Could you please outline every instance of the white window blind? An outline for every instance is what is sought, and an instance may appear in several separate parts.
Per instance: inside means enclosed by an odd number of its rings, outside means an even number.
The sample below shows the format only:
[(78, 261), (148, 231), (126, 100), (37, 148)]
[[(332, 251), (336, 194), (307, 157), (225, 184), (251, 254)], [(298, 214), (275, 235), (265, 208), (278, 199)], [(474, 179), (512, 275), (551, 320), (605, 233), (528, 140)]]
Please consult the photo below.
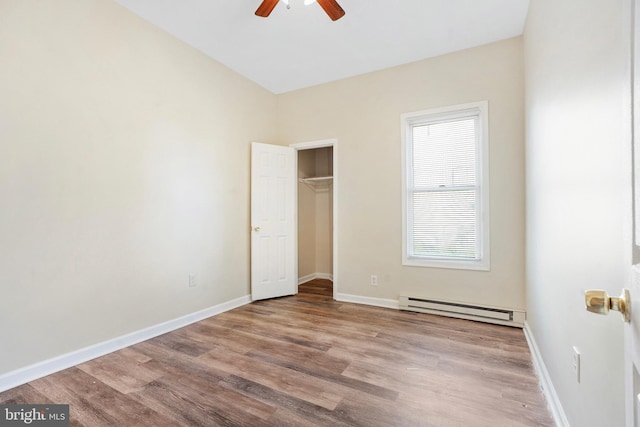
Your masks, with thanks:
[(486, 267), (488, 259), (488, 247), (484, 244), (486, 239), (484, 227), (486, 218), (483, 194), (483, 134), (483, 108), (479, 105), (473, 108), (450, 109), (445, 111), (415, 113), (403, 116), (406, 181), (404, 191), (404, 258), (405, 264), (415, 264), (423, 261), (450, 262), (446, 267), (458, 266), (462, 268)]

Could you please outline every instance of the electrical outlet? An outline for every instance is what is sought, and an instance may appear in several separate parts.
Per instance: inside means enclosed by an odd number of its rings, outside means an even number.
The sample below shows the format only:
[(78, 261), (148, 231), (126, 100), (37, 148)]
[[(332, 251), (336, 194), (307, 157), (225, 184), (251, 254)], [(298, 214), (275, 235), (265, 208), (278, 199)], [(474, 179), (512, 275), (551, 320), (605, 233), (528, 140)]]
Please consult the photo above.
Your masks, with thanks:
[(189, 279), (188, 286), (191, 287), (196, 287), (196, 280), (195, 275), (191, 274), (189, 274)]
[(377, 275), (373, 274), (370, 277), (370, 284), (373, 286), (377, 286), (378, 284), (378, 279)]
[(573, 346), (573, 371), (577, 382), (580, 383), (580, 372), (581, 368), (580, 363), (581, 362), (580, 353), (577, 347)]

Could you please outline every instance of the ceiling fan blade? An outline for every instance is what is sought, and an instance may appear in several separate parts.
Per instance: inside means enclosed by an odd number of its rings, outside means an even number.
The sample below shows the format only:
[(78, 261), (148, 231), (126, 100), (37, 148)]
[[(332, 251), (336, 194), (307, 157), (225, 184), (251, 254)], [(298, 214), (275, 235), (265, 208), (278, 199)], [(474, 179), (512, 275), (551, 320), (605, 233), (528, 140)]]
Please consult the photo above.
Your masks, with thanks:
[(263, 1), (254, 14), (261, 17), (268, 17), (277, 4), (279, 0), (263, 0)]
[(339, 19), (346, 14), (345, 12), (337, 2), (336, 0), (316, 0), (317, 2), (324, 10), (331, 19), (331, 20), (335, 21)]

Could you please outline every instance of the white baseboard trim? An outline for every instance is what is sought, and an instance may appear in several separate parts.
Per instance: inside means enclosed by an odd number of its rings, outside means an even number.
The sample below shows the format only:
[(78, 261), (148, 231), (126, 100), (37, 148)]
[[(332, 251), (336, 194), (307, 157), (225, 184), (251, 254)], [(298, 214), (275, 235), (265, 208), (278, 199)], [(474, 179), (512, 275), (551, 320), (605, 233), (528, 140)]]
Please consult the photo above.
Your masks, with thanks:
[(527, 322), (525, 320), (523, 331), (532, 354), (533, 364), (550, 411), (555, 423), (559, 427), (570, 427), (569, 423), (558, 396), (556, 392), (545, 364), (534, 337)]
[(311, 274), (299, 278), (298, 281), (298, 286), (305, 283), (315, 279), (315, 274)]
[(251, 302), (251, 297), (248, 295), (192, 313), (137, 331), (44, 361), (0, 375), (0, 393), (15, 387), (88, 361), (180, 328), (196, 322), (247, 304)]
[(324, 279), (333, 281), (333, 275), (329, 273), (313, 273), (299, 278), (298, 281), (298, 285), (300, 285), (315, 279)]
[(376, 298), (339, 293), (335, 295), (335, 299), (338, 301), (354, 303), (367, 305), (394, 309), (399, 310), (399, 304), (398, 300)]

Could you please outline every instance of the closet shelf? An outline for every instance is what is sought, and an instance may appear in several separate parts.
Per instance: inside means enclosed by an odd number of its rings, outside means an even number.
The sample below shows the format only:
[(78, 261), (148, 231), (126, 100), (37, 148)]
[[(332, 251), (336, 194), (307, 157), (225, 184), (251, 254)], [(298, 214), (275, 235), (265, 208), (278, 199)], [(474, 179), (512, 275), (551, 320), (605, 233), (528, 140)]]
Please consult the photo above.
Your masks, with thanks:
[(317, 183), (331, 181), (333, 180), (333, 176), (325, 176), (321, 177), (317, 177), (303, 178), (299, 178), (299, 182), (306, 183)]
[(299, 178), (298, 182), (306, 184), (314, 189), (318, 189), (327, 187), (331, 184), (333, 180), (333, 176), (325, 176), (321, 177)]

